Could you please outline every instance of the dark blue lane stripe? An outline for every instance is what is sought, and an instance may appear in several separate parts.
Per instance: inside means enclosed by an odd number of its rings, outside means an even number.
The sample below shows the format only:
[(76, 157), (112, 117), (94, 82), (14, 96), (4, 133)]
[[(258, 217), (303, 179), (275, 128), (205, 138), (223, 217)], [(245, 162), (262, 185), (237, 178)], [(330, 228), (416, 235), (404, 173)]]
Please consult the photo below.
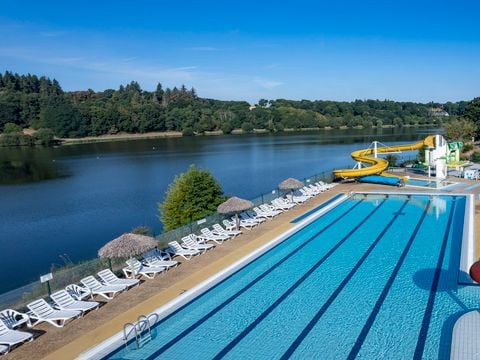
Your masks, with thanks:
[(213, 359), (221, 359), (230, 351), (262, 321), (279, 305), (315, 271), (344, 243), (368, 220), (372, 217), (377, 210), (387, 201), (385, 199), (377, 206), (359, 223), (346, 234), (337, 244), (318, 261), (305, 273), (290, 287), (273, 303), (265, 310), (248, 326), (234, 339), (216, 355)]
[(450, 212), (446, 230), (444, 236), (442, 245), (439, 257), (437, 263), (433, 281), (432, 284), (424, 315), (420, 332), (418, 338), (413, 360), (422, 359), (429, 328), (431, 318), (434, 304), (439, 282), (447, 245), (453, 220), (453, 216), (456, 208), (456, 197), (454, 197), (453, 200), (452, 208)]
[(382, 291), (356, 341), (347, 358), (348, 360), (355, 359), (359, 352), (377, 316), (384, 301), (387, 296), (398, 273), (420, 229), (431, 205), (431, 201), (429, 201), (426, 206), (423, 213), (416, 226), (394, 269)]
[(376, 246), (399, 216), (409, 201), (408, 198), (403, 204), (398, 212), (395, 213), (393, 217), (359, 260), (333, 293), (332, 293), (328, 299), (310, 321), (282, 356), (280, 359), (284, 360), (290, 358), (295, 351), (314, 327), (319, 320), (327, 310), (362, 265)]
[[(290, 258), (294, 254), (299, 251), (340, 220), (346, 215), (363, 202), (363, 199), (361, 199), (318, 232), (309, 238), (294, 250), (290, 252), (278, 262), (248, 284), (244, 287), (235, 293), (223, 302), (214, 308), (205, 315), (164, 345), (148, 357), (147, 360), (154, 359), (172, 346), (183, 337), (185, 336), (202, 324), (212, 316), (230, 303), (257, 283)], [(157, 325), (163, 322), (189, 304), (187, 304), (162, 320)], [(223, 281), (213, 287), (219, 286)], [(261, 256), (265, 256), (266, 253)]]

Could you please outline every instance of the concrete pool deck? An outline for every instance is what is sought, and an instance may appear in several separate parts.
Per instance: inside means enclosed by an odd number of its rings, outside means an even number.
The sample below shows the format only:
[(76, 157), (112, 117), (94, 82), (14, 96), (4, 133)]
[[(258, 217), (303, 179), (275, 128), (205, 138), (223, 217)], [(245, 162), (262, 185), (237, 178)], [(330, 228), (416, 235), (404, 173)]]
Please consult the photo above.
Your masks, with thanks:
[[(250, 231), (246, 230), (237, 238), (230, 240), (201, 256), (196, 257), (189, 261), (182, 261), (182, 265), (140, 285), (120, 295), (103, 306), (98, 310), (88, 314), (83, 318), (68, 324), (61, 330), (48, 325), (42, 324), (34, 328), (40, 336), (32, 342), (22, 345), (2, 358), (7, 359), (72, 359), (122, 330), (124, 323), (136, 321), (139, 315), (149, 314), (160, 306), (169, 302), (185, 291), (191, 288), (232, 264), (294, 226), (290, 221), (316, 207), (339, 193), (388, 190), (392, 191), (392, 187), (372, 184), (363, 184), (352, 183), (341, 184), (286, 212)], [(472, 185), (473, 181), (462, 181), (465, 185), (454, 187), (440, 192), (465, 193), (476, 193), (475, 220), (475, 226), (480, 226), (480, 204), (478, 197), (479, 187), (466, 191), (465, 187)], [(419, 192), (423, 189), (402, 188), (397, 190), (404, 192)], [(476, 233), (477, 253), (477, 258), (480, 257), (480, 237)], [(432, 189), (425, 189), (424, 192), (432, 192)]]

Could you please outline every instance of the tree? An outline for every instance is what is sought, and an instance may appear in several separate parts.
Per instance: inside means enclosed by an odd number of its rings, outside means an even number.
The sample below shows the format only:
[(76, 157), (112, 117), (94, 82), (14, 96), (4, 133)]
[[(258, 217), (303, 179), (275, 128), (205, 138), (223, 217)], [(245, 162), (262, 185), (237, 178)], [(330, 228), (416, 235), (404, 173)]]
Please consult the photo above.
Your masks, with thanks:
[(171, 230), (195, 220), (200, 219), (215, 212), (218, 205), (224, 201), (223, 191), (220, 185), (210, 172), (200, 169), (191, 164), (187, 172), (179, 174), (168, 188), (164, 202), (158, 204), (159, 210), (159, 217), (164, 226), (165, 231)]
[(6, 123), (3, 128), (3, 132), (7, 134), (10, 133), (22, 133), (22, 129), (19, 125), (12, 123)]
[(452, 121), (445, 125), (445, 130), (446, 136), (448, 140), (456, 141), (460, 140), (467, 141), (471, 141), (475, 136), (477, 132), (478, 128), (474, 122), (470, 120), (460, 118), (459, 120)]

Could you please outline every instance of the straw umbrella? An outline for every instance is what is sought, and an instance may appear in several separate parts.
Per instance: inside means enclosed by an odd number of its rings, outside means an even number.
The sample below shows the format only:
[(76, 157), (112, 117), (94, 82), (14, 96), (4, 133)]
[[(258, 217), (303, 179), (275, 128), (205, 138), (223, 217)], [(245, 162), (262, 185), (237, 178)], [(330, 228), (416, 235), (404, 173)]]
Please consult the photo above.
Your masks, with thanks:
[(109, 266), (111, 269), (111, 258), (123, 258), (132, 257), (146, 252), (155, 248), (159, 244), (154, 238), (147, 236), (131, 233), (124, 233), (123, 235), (109, 242), (98, 251), (98, 255), (103, 258), (108, 258), (109, 262)]
[(293, 202), (293, 191), (300, 188), (304, 186), (304, 183), (296, 179), (292, 178), (288, 178), (280, 183), (278, 186), (280, 190), (287, 191), (289, 191), (291, 195), (291, 199)]
[(239, 223), (238, 213), (250, 209), (255, 205), (251, 201), (243, 199), (236, 197), (231, 197), (226, 201), (221, 204), (217, 207), (217, 211), (221, 214), (226, 214), (235, 213), (236, 227), (238, 231)]

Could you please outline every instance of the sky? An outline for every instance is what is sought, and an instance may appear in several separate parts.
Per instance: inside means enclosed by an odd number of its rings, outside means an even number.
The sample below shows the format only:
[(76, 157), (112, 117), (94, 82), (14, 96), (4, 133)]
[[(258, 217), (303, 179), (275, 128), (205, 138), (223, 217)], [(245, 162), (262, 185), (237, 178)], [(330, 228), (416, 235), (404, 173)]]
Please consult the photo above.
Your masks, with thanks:
[(100, 91), (138, 80), (143, 89), (152, 91), (160, 81), (164, 87), (182, 86), (195, 87), (199, 96), (227, 100), (245, 100), (254, 103), (261, 99), (316, 99), (349, 101), (357, 99), (388, 99), (400, 101), (437, 102), (468, 100), (480, 95), (480, 2), (476, 0), (438, 1), (387, 0), (379, 1), (249, 1), (109, 1), (44, 1), (0, 0), (0, 72), (8, 70), (22, 74), (31, 73), (57, 79), (66, 91), (90, 89)]

